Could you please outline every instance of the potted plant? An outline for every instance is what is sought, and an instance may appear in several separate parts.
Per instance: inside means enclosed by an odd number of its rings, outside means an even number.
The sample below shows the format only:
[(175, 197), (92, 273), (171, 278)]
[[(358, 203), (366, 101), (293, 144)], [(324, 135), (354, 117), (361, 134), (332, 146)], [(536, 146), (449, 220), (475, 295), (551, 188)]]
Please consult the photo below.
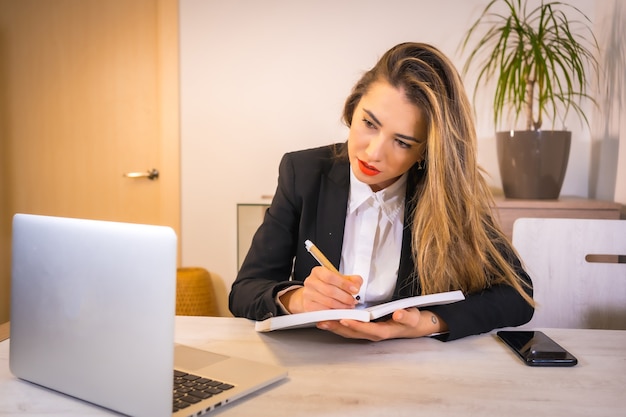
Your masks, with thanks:
[[(494, 121), (497, 130), (504, 122), (509, 123), (503, 131), (496, 131), (497, 152), (504, 194), (508, 198), (541, 199), (555, 199), (559, 197), (568, 161), (571, 142), (571, 130), (542, 130), (546, 116), (552, 121), (551, 128), (560, 120), (563, 124), (568, 113), (573, 110), (588, 127), (589, 122), (581, 106), (583, 98), (595, 102), (587, 93), (589, 71), (597, 72), (597, 41), (590, 26), (591, 22), (580, 9), (560, 1), (543, 1), (534, 8), (529, 7), (526, 0), (491, 0), (467, 32), (460, 46), (462, 51), (468, 49), (471, 41), (477, 39), (467, 58), (462, 73), (467, 74), (474, 65), (478, 66), (474, 101), (481, 85), (488, 85), (495, 79), (495, 92), (493, 101)], [(515, 130), (521, 116), (525, 119), (524, 129)]]

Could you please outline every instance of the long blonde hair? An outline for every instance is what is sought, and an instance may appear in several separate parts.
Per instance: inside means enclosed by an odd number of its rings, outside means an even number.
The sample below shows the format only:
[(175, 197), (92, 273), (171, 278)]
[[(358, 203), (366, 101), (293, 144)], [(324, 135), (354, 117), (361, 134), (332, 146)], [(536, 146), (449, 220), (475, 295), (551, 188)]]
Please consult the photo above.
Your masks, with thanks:
[(492, 212), (493, 198), (477, 162), (477, 142), (472, 110), (459, 74), (449, 59), (434, 46), (422, 43), (402, 43), (387, 51), (370, 71), (366, 72), (353, 89), (344, 106), (343, 120), (350, 127), (354, 110), (373, 82), (383, 80), (398, 88), (403, 88), (408, 99), (425, 112), (428, 128), (425, 175), (417, 182), (411, 216), (413, 258), (422, 294), (426, 294), (459, 289), (466, 293), (478, 292), (494, 284), (505, 283), (511, 285), (533, 306), (534, 302), (524, 289), (529, 285), (517, 275), (507, 254), (515, 255), (514, 249), (494, 218)]

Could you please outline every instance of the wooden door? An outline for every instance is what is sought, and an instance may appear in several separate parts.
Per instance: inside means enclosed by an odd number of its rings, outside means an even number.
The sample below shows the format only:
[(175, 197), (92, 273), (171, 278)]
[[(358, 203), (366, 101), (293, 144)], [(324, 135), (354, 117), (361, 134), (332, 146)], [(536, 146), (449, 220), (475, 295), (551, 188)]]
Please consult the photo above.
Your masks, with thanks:
[[(178, 103), (178, 0), (0, 0), (0, 246), (0, 323), (8, 319), (8, 308), (11, 216), (19, 212), (168, 225), (179, 231), (180, 217)], [(124, 177), (129, 172), (146, 172), (153, 169), (159, 170), (158, 179)]]

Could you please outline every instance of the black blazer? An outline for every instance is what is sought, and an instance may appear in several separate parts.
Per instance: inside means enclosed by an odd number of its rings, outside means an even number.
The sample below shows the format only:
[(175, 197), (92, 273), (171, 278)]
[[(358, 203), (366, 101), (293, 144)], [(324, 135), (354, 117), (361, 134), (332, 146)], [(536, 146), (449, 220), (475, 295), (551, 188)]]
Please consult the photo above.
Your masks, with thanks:
[[(229, 298), (229, 308), (234, 315), (259, 320), (282, 314), (274, 299), (278, 292), (292, 285), (301, 285), (317, 262), (305, 249), (304, 242), (308, 239), (314, 242), (333, 264), (338, 267), (340, 262), (349, 190), (349, 161), (335, 157), (335, 151), (344, 151), (345, 143), (327, 146), (285, 154), (280, 162), (278, 184), (272, 203), (265, 214), (263, 222), (255, 234), (249, 251), (232, 286)], [(448, 340), (490, 331), (496, 328), (521, 325), (529, 321), (534, 309), (509, 285), (495, 285), (477, 294), (466, 294), (466, 300), (451, 305), (428, 307), (447, 323), (450, 332), (443, 338)], [(411, 212), (411, 195), (407, 195), (402, 251), (394, 298), (402, 298), (415, 294), (414, 265), (411, 253), (411, 231), (407, 217)], [(508, 257), (525, 280), (530, 281), (516, 257), (509, 253)], [(407, 190), (414, 190), (414, 180), (409, 180)]]

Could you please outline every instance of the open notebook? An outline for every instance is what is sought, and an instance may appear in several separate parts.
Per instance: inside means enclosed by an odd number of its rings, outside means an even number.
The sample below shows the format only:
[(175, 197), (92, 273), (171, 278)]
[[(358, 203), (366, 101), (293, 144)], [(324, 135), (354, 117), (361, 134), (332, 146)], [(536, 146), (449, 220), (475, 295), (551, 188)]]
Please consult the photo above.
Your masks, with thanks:
[[(177, 246), (175, 232), (169, 227), (21, 214), (13, 218), (12, 243), (12, 271), (10, 369), (17, 377), (124, 414), (135, 416), (194, 416), (232, 401), (286, 377), (286, 370), (277, 366), (211, 353), (174, 343), (174, 332)], [(193, 392), (186, 400), (180, 392), (174, 400), (173, 384), (178, 379), (191, 388), (182, 391)]]

